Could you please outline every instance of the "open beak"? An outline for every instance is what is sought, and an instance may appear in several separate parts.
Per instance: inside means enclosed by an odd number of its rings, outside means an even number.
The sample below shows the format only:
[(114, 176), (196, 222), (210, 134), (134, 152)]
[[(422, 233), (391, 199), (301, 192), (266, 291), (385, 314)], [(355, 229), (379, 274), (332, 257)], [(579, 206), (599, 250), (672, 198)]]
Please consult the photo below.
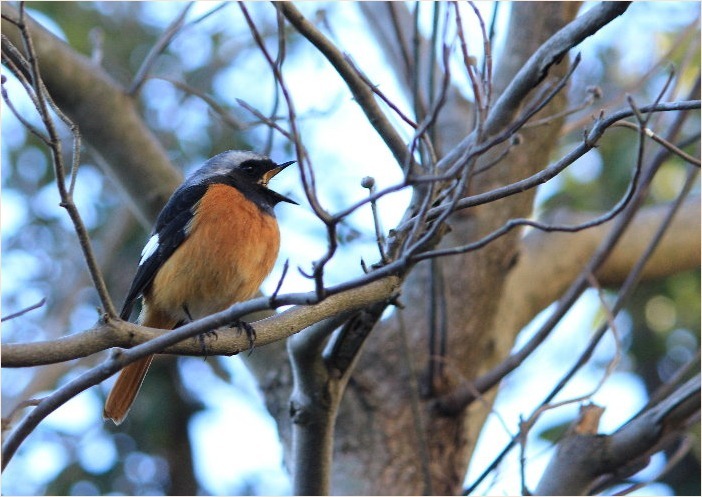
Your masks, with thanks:
[[(263, 174), (262, 179), (262, 183), (265, 187), (271, 179), (284, 169), (297, 162), (293, 160), (277, 165), (268, 171)], [(296, 201), (275, 192), (278, 200), (294, 204), (299, 205)]]

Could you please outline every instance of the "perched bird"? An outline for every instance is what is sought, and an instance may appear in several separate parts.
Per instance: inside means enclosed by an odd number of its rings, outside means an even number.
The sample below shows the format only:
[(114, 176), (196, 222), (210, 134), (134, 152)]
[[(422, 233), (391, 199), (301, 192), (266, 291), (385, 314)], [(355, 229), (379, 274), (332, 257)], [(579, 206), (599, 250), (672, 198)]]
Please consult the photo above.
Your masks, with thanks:
[[(176, 190), (158, 216), (152, 235), (143, 249), (137, 271), (121, 312), (121, 318), (127, 320), (137, 300), (142, 297), (142, 308), (138, 321), (143, 326), (170, 330), (190, 321), (224, 310), (233, 304), (251, 298), (272, 269), (279, 250), (280, 235), (273, 209), (278, 202), (296, 202), (268, 188), (269, 180), (295, 161), (277, 164), (267, 157), (249, 151), (227, 151), (208, 160)], [(119, 424), (123, 421), (134, 401), (153, 358), (149, 356), (128, 365), (122, 370), (105, 403), (104, 418)]]

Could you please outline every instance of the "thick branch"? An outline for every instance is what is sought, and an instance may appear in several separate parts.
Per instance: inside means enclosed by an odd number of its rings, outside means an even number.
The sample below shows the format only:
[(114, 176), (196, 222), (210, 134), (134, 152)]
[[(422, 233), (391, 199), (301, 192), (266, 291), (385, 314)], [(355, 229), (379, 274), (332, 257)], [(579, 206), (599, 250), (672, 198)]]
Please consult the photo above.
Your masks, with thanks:
[[(142, 327), (128, 322), (108, 321), (89, 330), (50, 341), (14, 344), (2, 344), (2, 367), (25, 367), (56, 363), (90, 355), (112, 347), (132, 347), (154, 339), (164, 334), (163, 330)], [(399, 277), (388, 277), (329, 297), (317, 304), (297, 306), (252, 324), (256, 334), (256, 346), (262, 346), (283, 339), (329, 317), (345, 312), (362, 308), (376, 302), (392, 298), (399, 289)], [(219, 332), (217, 338), (208, 343), (206, 353), (198, 341), (188, 340), (167, 348), (162, 352), (189, 355), (234, 355), (249, 348), (248, 338), (235, 330)], [(267, 307), (268, 298), (259, 298), (251, 303), (258, 303), (259, 310)], [(313, 298), (315, 294), (301, 294), (300, 299)], [(224, 311), (210, 317), (217, 317), (230, 311)], [(201, 328), (201, 333), (215, 328)], [(198, 320), (194, 325), (204, 320)]]
[[(606, 2), (600, 4), (574, 20), (556, 33), (535, 52), (512, 79), (510, 84), (501, 94), (489, 114), (484, 127), (485, 136), (490, 136), (499, 132), (509, 125), (513, 118), (522, 107), (525, 100), (530, 91), (538, 85), (546, 76), (551, 67), (561, 61), (567, 52), (588, 37), (594, 34), (604, 26), (623, 13), (629, 6), (629, 2)], [(443, 169), (454, 164), (476, 140), (476, 133), (471, 133), (445, 157), (439, 162), (438, 169)]]
[(294, 459), (293, 470), (293, 489), (295, 495), (328, 495), (330, 491), (334, 424), (340, 400), (344, 390), (339, 378), (331, 375), (322, 358), (322, 353), (328, 337), (348, 316), (344, 314), (311, 326), (305, 334), (292, 337), (287, 343), (291, 361), (294, 388), (290, 397), (290, 416), (293, 424), (292, 431), (292, 439)]
[[(234, 322), (248, 314), (265, 309), (270, 305), (270, 299), (264, 297), (236, 304), (226, 310), (187, 324), (128, 350), (115, 350), (106, 361), (82, 374), (40, 401), (37, 405), (17, 426), (7, 438), (2, 449), (2, 468), (7, 465), (21, 444), (43, 419), (74, 396), (106, 379), (127, 365), (145, 356), (160, 352), (177, 343), (197, 336), (209, 330), (213, 330)], [(390, 291), (391, 296), (397, 289), (400, 279), (392, 277), (383, 280), (376, 280), (365, 287), (381, 287), (381, 293)], [(316, 297), (315, 293), (309, 294), (295, 294), (279, 297), (278, 301), (284, 304), (312, 302)], [(277, 339), (282, 338), (296, 332), (288, 328)], [(369, 304), (351, 299), (360, 306)], [(295, 319), (295, 309), (292, 309), (293, 319)], [(338, 314), (339, 310), (335, 309), (333, 314)], [(330, 297), (320, 305), (335, 297)], [(351, 290), (351, 296), (356, 295)], [(244, 350), (246, 346), (239, 349)]]
[[(521, 329), (539, 312), (559, 297), (578, 273), (609, 229), (609, 225), (603, 225), (576, 233), (547, 233), (534, 230), (524, 238), (518, 263), (508, 276), (501, 300), (502, 311), (498, 312), (500, 329)], [(660, 245), (646, 266), (642, 275), (643, 279), (653, 279), (700, 267), (701, 236), (700, 225), (700, 196), (694, 196), (687, 200), (677, 215)], [(631, 267), (642, 253), (669, 206), (664, 204), (642, 209), (618, 245), (597, 274), (598, 280), (604, 285), (615, 286), (623, 281)], [(585, 220), (589, 214), (565, 212), (555, 215), (554, 222), (575, 223)]]
[[(136, 214), (144, 225), (149, 227), (172, 192), (181, 181), (180, 174), (173, 167), (166, 153), (153, 134), (146, 126), (137, 111), (134, 100), (127, 96), (123, 88), (100, 67), (95, 65), (88, 57), (81, 55), (30, 18), (25, 16), (35, 47), (44, 83), (55, 102), (73, 121), (79, 124), (82, 135), (109, 164), (110, 171), (134, 205)], [(23, 47), (18, 29), (4, 17), (17, 20), (18, 12), (12, 5), (2, 2), (2, 33), (16, 47)]]
[(632, 474), (646, 464), (646, 457), (657, 450), (660, 444), (669, 434), (686, 430), (689, 420), (698, 417), (700, 412), (700, 376), (698, 375), (684, 384), (664, 400), (625, 424), (614, 433), (608, 436), (589, 434), (572, 433), (561, 441), (536, 490), (536, 495), (586, 495), (593, 487), (598, 477), (608, 474), (617, 474), (620, 478)]
[(624, 13), (629, 6), (629, 2), (602, 2), (574, 20), (556, 33), (534, 53), (514, 77), (509, 85), (497, 100), (485, 126), (485, 130), (488, 136), (509, 124), (518, 109), (518, 104), (522, 103), (529, 92), (539, 84), (547, 75), (552, 66), (561, 62), (568, 51)]

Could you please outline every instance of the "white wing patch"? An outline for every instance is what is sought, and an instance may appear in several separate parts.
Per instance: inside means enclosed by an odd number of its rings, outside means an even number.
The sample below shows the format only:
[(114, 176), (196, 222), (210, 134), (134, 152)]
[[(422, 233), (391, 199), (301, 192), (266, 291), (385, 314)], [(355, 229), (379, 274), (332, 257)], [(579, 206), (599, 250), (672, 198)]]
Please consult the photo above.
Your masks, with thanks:
[(141, 253), (141, 258), (139, 263), (139, 267), (140, 266), (155, 253), (159, 245), (159, 238), (158, 234), (154, 234), (148, 241), (144, 247)]

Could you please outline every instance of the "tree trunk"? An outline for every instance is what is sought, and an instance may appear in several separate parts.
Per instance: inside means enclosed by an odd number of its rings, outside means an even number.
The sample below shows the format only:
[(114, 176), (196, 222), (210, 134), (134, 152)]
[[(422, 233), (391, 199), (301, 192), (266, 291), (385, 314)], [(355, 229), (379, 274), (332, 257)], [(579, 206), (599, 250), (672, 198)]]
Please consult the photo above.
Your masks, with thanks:
[[(425, 395), (431, 387), (438, 394), (465, 378), (473, 378), (506, 356), (519, 329), (494, 329), (495, 315), (505, 280), (519, 253), (519, 232), (514, 232), (492, 243), (488, 249), (420, 264), (404, 285), (401, 301), (406, 308), (379, 324), (370, 337), (345, 396), (336, 425), (336, 446), (332, 490), (339, 494), (435, 494), (446, 495), (459, 493), (478, 435), (490, 408), (492, 396), (485, 403), (477, 402), (465, 412), (455, 417), (441, 417), (430, 411), (426, 396), (417, 391), (419, 382)], [(507, 47), (496, 68), (494, 91), (499, 94), (530, 55), (550, 36), (574, 17), (577, 9), (567, 3), (517, 4), (513, 5)], [(556, 119), (550, 125), (525, 131), (523, 145), (495, 167), (477, 177), (472, 189), (478, 192), (528, 176), (548, 163), (549, 154), (558, 140), (561, 121)], [(463, 212), (451, 220), (452, 231), (443, 242), (448, 246), (461, 245), (475, 240), (497, 228), (510, 218), (528, 216), (532, 211), (533, 196), (531, 192)], [(447, 353), (436, 362), (435, 371), (444, 370), (432, 380), (427, 378), (430, 301), (430, 286), (433, 279), (442, 289), (447, 327)], [(565, 95), (559, 95), (539, 116), (549, 116), (565, 108)], [(565, 59), (549, 76), (557, 78), (565, 73), (568, 65)]]

